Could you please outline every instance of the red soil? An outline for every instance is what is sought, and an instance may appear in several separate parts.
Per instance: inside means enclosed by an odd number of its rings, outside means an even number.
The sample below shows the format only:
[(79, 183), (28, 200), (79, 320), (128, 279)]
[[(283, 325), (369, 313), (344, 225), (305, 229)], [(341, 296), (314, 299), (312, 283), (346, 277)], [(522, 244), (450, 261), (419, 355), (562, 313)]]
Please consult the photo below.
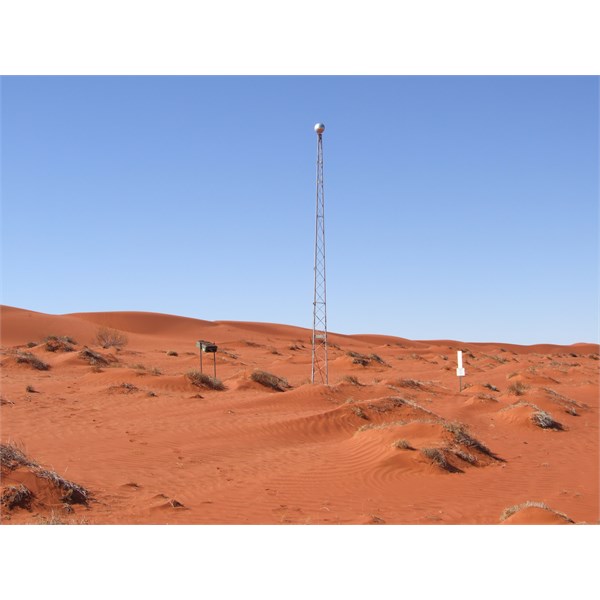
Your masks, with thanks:
[[(292, 326), (225, 321), (213, 322), (149, 313), (90, 313), (54, 316), (3, 306), (2, 311), (2, 424), (1, 443), (17, 443), (31, 459), (91, 492), (89, 505), (70, 505), (68, 509), (22, 469), (3, 472), (2, 487), (28, 481), (37, 500), (28, 508), (2, 509), (2, 524), (36, 522), (59, 510), (63, 522), (116, 523), (499, 523), (503, 509), (529, 501), (541, 502), (578, 523), (599, 521), (598, 387), (598, 346), (590, 344), (525, 346), (447, 341), (414, 341), (388, 336), (330, 334), (330, 386), (310, 385), (310, 331)], [(197, 338), (218, 343), (217, 375), (227, 387), (223, 392), (194, 386), (184, 374), (198, 367)], [(551, 511), (529, 507), (512, 515), (503, 523), (566, 522)], [(129, 343), (120, 350), (101, 348), (94, 339), (100, 327), (116, 328), (126, 335)], [(292, 388), (280, 393), (251, 380), (253, 370), (262, 370), (286, 378)], [(42, 342), (48, 335), (69, 336), (76, 341), (74, 352), (48, 352)], [(78, 354), (85, 345), (109, 359), (109, 365), (93, 366)], [(46, 371), (16, 361), (17, 352), (30, 352), (51, 366)], [(531, 419), (540, 410), (550, 414), (563, 429), (541, 429)], [(462, 349), (467, 376), (461, 393), (455, 374), (457, 349)], [(371, 360), (367, 366), (356, 365), (348, 352), (379, 356), (385, 364)], [(205, 371), (212, 375), (212, 356), (205, 355)], [(472, 438), (465, 438), (453, 423), (462, 423)]]

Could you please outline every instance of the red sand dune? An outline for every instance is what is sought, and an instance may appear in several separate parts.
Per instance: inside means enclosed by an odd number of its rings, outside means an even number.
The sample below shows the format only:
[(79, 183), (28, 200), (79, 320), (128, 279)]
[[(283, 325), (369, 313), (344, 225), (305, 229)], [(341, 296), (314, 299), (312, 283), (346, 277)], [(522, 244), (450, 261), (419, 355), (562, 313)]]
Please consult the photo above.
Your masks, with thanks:
[[(42, 467), (90, 492), (88, 503), (72, 503), (25, 467), (2, 468), (2, 492), (22, 484), (33, 493), (29, 506), (2, 506), (2, 524), (59, 521), (67, 523), (499, 523), (506, 508), (533, 501), (549, 507), (527, 506), (504, 519), (503, 523), (566, 523), (563, 514), (576, 523), (599, 522), (598, 388), (598, 346), (591, 344), (522, 346), (445, 340), (414, 341), (390, 336), (330, 334), (330, 386), (310, 385), (310, 330), (268, 323), (212, 322), (160, 314), (127, 312), (49, 315), (2, 306), (2, 415), (1, 443), (15, 445)], [(218, 343), (217, 374), (226, 388), (220, 391), (193, 385), (185, 374), (200, 365), (195, 340), (207, 339)], [(117, 328), (129, 341), (122, 349), (99, 347), (95, 337), (100, 327)], [(251, 379), (257, 369), (285, 378), (292, 388), (280, 393)], [(48, 335), (71, 337), (74, 351), (48, 351), (43, 342)], [(455, 375), (456, 349), (462, 349), (467, 375), (462, 393)], [(50, 366), (40, 371), (19, 357), (28, 352)], [(79, 355), (85, 346), (100, 356), (100, 363)], [(212, 356), (204, 355), (205, 372), (212, 374)], [(365, 365), (357, 364), (349, 352), (363, 355)], [(534, 419), (550, 425), (543, 429)]]

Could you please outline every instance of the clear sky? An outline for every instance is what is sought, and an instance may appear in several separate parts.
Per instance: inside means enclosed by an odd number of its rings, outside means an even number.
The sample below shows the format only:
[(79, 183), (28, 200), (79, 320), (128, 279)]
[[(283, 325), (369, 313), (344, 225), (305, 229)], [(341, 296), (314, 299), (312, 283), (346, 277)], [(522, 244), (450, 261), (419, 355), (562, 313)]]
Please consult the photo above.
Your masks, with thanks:
[(382, 333), (417, 339), (450, 339), (522, 343), (598, 341), (599, 79), (593, 77), (8, 77), (1, 80), (2, 202), (2, 303), (49, 313), (124, 310), (153, 311), (207, 319), (266, 321), (311, 327), (315, 197), (316, 121), (324, 121), (325, 186), (329, 331), (344, 333)]

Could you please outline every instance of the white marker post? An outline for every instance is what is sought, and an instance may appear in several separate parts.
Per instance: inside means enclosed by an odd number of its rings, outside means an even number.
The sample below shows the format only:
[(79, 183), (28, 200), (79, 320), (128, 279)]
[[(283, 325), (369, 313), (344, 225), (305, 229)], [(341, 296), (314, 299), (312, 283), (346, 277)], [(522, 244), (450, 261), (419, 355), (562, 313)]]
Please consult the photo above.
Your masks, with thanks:
[(465, 376), (465, 369), (463, 368), (462, 357), (462, 351), (457, 351), (457, 360), (458, 366), (456, 370), (456, 373), (459, 378), (459, 390), (461, 393), (462, 389), (462, 377)]

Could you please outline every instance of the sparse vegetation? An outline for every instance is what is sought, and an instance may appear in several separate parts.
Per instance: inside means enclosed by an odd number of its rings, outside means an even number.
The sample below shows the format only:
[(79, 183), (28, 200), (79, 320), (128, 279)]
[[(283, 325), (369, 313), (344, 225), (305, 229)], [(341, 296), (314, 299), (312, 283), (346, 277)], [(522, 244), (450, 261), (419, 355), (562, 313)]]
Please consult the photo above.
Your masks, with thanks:
[(16, 357), (16, 362), (19, 363), (26, 364), (37, 370), (48, 370), (50, 367), (50, 365), (46, 363), (33, 354), (28, 352), (19, 352)]
[(398, 383), (401, 387), (405, 387), (415, 389), (423, 389), (425, 383), (417, 380), (409, 379), (401, 379)]
[(186, 374), (187, 379), (194, 385), (198, 387), (204, 387), (215, 390), (220, 391), (225, 389), (224, 385), (219, 379), (212, 377), (197, 370), (190, 370)]
[(352, 358), (353, 358), (352, 364), (358, 364), (362, 366), (367, 366), (370, 362), (370, 360), (368, 356), (356, 352), (350, 351), (346, 354)]
[(400, 449), (405, 449), (412, 450), (414, 449), (407, 440), (403, 439), (399, 439), (392, 444), (393, 447)]
[(526, 502), (506, 508), (502, 513), (500, 517), (500, 522), (504, 521), (514, 514), (526, 508), (530, 508), (531, 507), (543, 509), (553, 513), (561, 517), (571, 524), (575, 522), (563, 513), (554, 510), (549, 507), (543, 502), (531, 501), (526, 501)]
[(433, 463), (437, 465), (443, 469), (448, 470), (450, 466), (443, 451), (438, 448), (426, 447), (421, 449), (421, 453)]
[(157, 367), (153, 367), (150, 372), (151, 374), (155, 376), (158, 376), (162, 375), (162, 371), (158, 368)]
[(381, 357), (376, 354), (371, 354), (367, 357), (371, 360), (383, 365), (387, 365), (387, 364)]
[(32, 348), (38, 345), (38, 343), (33, 341), (31, 341), (26, 344), (27, 349), (28, 348)]
[(0, 463), (2, 467), (9, 470), (13, 470), (19, 467), (29, 467), (36, 476), (47, 480), (62, 491), (61, 501), (68, 504), (79, 503), (87, 503), (89, 496), (89, 492), (84, 488), (63, 478), (53, 471), (43, 468), (35, 462), (26, 457), (24, 453), (13, 444), (0, 444)]
[(563, 430), (564, 429), (563, 425), (553, 419), (551, 415), (545, 411), (542, 410), (538, 410), (531, 415), (531, 418), (534, 424), (539, 427), (545, 429)]
[(461, 445), (471, 448), (491, 457), (496, 458), (492, 452), (481, 442), (470, 435), (465, 425), (457, 422), (444, 422), (443, 425), (446, 430), (452, 434), (455, 443)]
[(289, 346), (289, 350), (294, 351), (300, 350), (304, 348), (304, 346), (303, 345), (293, 344)]
[(74, 351), (74, 345), (76, 342), (71, 338), (67, 336), (47, 336), (44, 340), (44, 347), (46, 351), (53, 352), (70, 352)]
[(112, 386), (108, 389), (112, 392), (124, 393), (128, 394), (140, 391), (136, 386), (130, 383), (121, 383), (121, 384)]
[(96, 337), (97, 342), (101, 347), (106, 349), (112, 347), (119, 349), (125, 346), (128, 342), (127, 336), (122, 332), (118, 330), (105, 327), (101, 327), (98, 331)]
[(499, 389), (493, 385), (489, 383), (482, 384), (484, 385), (482, 386), (485, 387), (495, 392), (499, 392)]
[(512, 394), (517, 396), (521, 396), (525, 394), (529, 388), (528, 386), (524, 384), (520, 381), (512, 382), (508, 387), (508, 391)]
[(368, 420), (369, 418), (368, 416), (361, 407), (357, 406), (353, 406), (351, 410), (358, 417), (362, 419)]
[(109, 360), (105, 357), (98, 353), (86, 347), (84, 347), (79, 353), (79, 357), (80, 357), (87, 361), (90, 365), (95, 366), (105, 366), (109, 364)]
[(22, 484), (17, 485), (9, 485), (4, 489), (0, 498), (0, 505), (8, 510), (18, 507), (23, 508), (29, 508), (31, 502), (33, 498), (33, 494), (27, 487)]
[(477, 464), (477, 457), (459, 448), (451, 448), (450, 451), (456, 456), (462, 460), (472, 465)]
[(346, 375), (348, 376), (343, 377), (342, 381), (349, 384), (357, 386), (362, 386), (362, 385), (357, 378), (357, 377), (350, 375)]
[(173, 350), (170, 350), (166, 352), (167, 356), (178, 356), (178, 354), (177, 352)]
[(26, 388), (26, 392), (29, 393), (37, 393), (37, 392), (33, 386), (29, 385), (27, 385)]
[(285, 391), (291, 387), (285, 378), (282, 378), (264, 371), (257, 370), (251, 374), (250, 379), (262, 385), (278, 391)]

